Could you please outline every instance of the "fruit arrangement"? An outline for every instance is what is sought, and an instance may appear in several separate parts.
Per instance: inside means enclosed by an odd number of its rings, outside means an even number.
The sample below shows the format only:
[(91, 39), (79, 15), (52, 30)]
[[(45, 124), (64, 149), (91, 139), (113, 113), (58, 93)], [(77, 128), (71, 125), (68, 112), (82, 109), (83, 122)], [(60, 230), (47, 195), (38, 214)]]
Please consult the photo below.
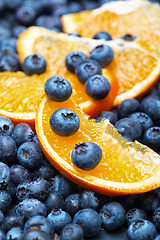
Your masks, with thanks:
[(88, 240), (118, 239), (141, 240), (160, 240), (160, 183), (159, 179), (160, 173), (160, 52), (159, 41), (160, 5), (147, 0), (101, 1), (31, 0), (1, 0), (0, 5), (0, 152), (0, 240)]

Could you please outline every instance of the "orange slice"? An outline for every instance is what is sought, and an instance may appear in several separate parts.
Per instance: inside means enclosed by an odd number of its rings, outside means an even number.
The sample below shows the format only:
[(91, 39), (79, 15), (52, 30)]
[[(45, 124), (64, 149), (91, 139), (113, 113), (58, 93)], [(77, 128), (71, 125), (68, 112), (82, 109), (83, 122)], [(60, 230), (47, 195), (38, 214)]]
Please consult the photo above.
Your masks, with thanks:
[[(82, 110), (91, 116), (95, 116), (102, 110), (108, 110), (111, 106), (108, 99), (103, 100), (104, 103), (96, 101), (96, 102), (89, 99), (84, 90), (84, 86), (77, 81), (75, 74), (69, 73), (65, 67), (64, 60), (67, 54), (72, 51), (77, 49), (87, 54), (96, 46), (100, 44), (108, 44), (114, 49), (114, 58), (111, 64), (103, 70), (103, 75), (108, 76), (108, 70), (113, 78), (113, 79), (117, 78), (119, 87), (117, 95), (114, 101), (114, 106), (116, 106), (124, 100), (128, 98), (134, 98), (143, 94), (151, 88), (155, 83), (157, 81), (160, 74), (160, 59), (158, 59), (157, 55), (150, 45), (145, 42), (140, 41), (130, 42), (123, 41), (122, 39), (113, 40), (113, 41), (94, 40), (86, 38), (79, 38), (71, 36), (68, 36), (62, 33), (58, 34), (43, 28), (33, 27), (22, 33), (18, 41), (18, 51), (22, 62), (28, 55), (36, 52), (42, 55), (47, 61), (49, 70), (54, 75), (58, 74), (60, 76), (64, 77), (69, 80), (72, 85), (74, 90), (72, 98), (75, 102), (81, 106)], [(111, 102), (117, 93), (116, 84), (111, 84), (115, 86), (110, 90), (113, 91), (110, 95), (112, 97)]]
[(103, 5), (99, 8), (88, 12), (75, 13), (62, 16), (62, 20), (63, 28), (66, 32), (76, 32), (84, 37), (88, 37), (92, 38), (97, 32), (101, 31), (105, 31), (109, 32), (113, 39), (118, 38), (126, 34), (132, 34), (136, 36), (142, 40), (148, 41), (160, 51), (160, 35), (159, 31), (160, 21), (160, 5), (150, 2), (146, 0), (134, 0), (132, 1), (119, 1), (107, 3)]
[[(131, 194), (135, 194), (145, 192), (160, 186), (159, 176), (160, 174), (160, 156), (152, 150), (136, 141), (132, 143), (124, 140), (114, 127), (106, 120), (96, 124), (94, 120), (88, 120), (88, 115), (82, 112), (80, 108), (70, 99), (63, 103), (59, 103), (52, 101), (45, 96), (41, 100), (36, 117), (36, 130), (40, 143), (42, 149), (48, 160), (62, 173), (71, 180), (80, 185), (88, 189), (104, 194), (114, 195)], [(76, 143), (85, 142), (90, 142), (90, 141), (98, 144), (102, 150), (102, 159), (95, 169), (88, 171), (84, 171), (75, 167), (71, 161), (71, 152), (74, 148)], [(55, 110), (60, 108), (67, 108), (77, 113), (80, 119), (80, 128), (74, 135), (67, 137), (58, 136), (51, 130), (49, 122), (50, 117)]]

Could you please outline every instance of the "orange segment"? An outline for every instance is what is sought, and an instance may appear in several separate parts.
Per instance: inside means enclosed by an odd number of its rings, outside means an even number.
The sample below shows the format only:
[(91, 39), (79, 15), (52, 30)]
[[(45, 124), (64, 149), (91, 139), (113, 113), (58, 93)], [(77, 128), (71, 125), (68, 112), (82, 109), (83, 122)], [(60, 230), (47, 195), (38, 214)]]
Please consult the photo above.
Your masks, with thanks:
[(135, 0), (133, 1), (122, 1), (106, 3), (101, 7), (90, 12), (85, 14), (84, 12), (65, 15), (62, 18), (63, 27), (66, 32), (76, 32), (84, 37), (88, 37), (92, 38), (97, 32), (102, 31), (106, 31), (110, 33), (113, 39), (118, 38), (126, 34), (132, 34), (143, 40), (148, 41), (160, 51), (160, 44), (159, 46), (160, 38), (159, 28), (160, 24), (160, 7), (158, 4), (152, 3), (146, 0)]
[[(131, 143), (124, 140), (114, 127), (106, 120), (96, 124), (94, 120), (88, 120), (88, 115), (82, 112), (74, 102), (70, 99), (62, 103), (57, 103), (48, 99), (45, 95), (40, 103), (36, 117), (36, 131), (43, 151), (49, 161), (62, 173), (76, 183), (86, 188), (105, 194), (117, 195), (126, 194), (133, 194), (145, 192), (160, 186), (159, 178), (160, 170), (160, 156), (149, 148), (137, 142)], [(96, 168), (90, 171), (84, 171), (77, 168), (71, 163), (71, 153), (76, 143), (85, 142), (90, 141), (97, 143), (101, 147), (103, 155), (102, 159)], [(51, 129), (49, 123), (49, 119), (53, 112), (60, 108), (67, 108), (76, 112), (80, 119), (80, 128), (74, 135), (67, 137), (62, 137), (55, 134)]]

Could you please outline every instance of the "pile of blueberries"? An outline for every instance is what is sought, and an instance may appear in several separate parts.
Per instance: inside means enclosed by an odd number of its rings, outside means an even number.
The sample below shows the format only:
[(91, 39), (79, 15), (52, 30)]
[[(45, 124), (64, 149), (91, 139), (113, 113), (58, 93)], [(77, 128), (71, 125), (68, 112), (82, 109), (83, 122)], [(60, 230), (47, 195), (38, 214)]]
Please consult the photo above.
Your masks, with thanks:
[[(33, 132), (29, 125), (22, 123), (14, 127), (12, 122), (8, 119), (4, 117), (0, 117), (0, 240), (70, 240), (99, 239), (99, 235), (100, 231), (113, 232), (124, 227), (127, 229), (127, 235), (129, 240), (160, 240), (160, 193), (159, 189), (143, 194), (114, 197), (101, 195), (77, 186), (62, 175), (47, 161), (42, 152), (35, 132)], [(60, 20), (62, 14), (73, 12), (78, 12), (84, 9), (92, 9), (98, 7), (103, 3), (108, 1), (104, 0), (96, 1), (83, 0), (79, 1), (55, 0), (0, 0), (0, 71), (17, 71), (22, 69), (18, 57), (16, 47), (16, 43), (18, 35), (31, 25), (42, 26), (58, 32), (63, 30)], [(120, 134), (126, 139), (130, 141), (137, 140), (149, 146), (158, 153), (160, 153), (160, 83), (157, 84), (146, 96), (138, 100), (128, 99), (121, 103), (117, 108), (110, 111), (104, 111), (97, 117), (96, 122), (100, 122), (103, 118), (107, 118), (117, 129)]]

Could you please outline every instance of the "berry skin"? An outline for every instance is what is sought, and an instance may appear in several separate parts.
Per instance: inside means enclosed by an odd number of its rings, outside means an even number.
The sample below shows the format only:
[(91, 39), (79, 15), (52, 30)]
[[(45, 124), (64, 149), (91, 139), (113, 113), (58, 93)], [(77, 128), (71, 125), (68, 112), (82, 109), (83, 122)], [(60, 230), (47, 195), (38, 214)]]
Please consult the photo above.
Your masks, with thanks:
[(23, 236), (23, 240), (36, 240), (34, 239), (41, 240), (52, 240), (51, 236), (50, 236), (45, 232), (38, 229), (32, 229), (34, 230), (27, 231)]
[[(4, 221), (5, 217), (4, 219), (4, 215), (2, 211), (0, 209), (0, 227)], [(1, 239), (1, 238), (0, 237), (0, 239)]]
[(70, 136), (76, 133), (78, 130), (80, 126), (80, 121), (78, 116), (74, 111), (64, 108), (62, 108), (57, 110), (51, 115), (50, 120), (50, 125), (52, 130), (58, 135), (66, 137), (66, 136)]
[(73, 217), (77, 211), (78, 212), (81, 208), (80, 207), (80, 197), (78, 193), (76, 193), (69, 195), (65, 200), (65, 211), (67, 212)]
[(81, 227), (77, 224), (72, 223), (70, 224), (65, 225), (60, 234), (60, 239), (63, 240), (84, 240), (82, 228), (81, 230)]
[(39, 166), (43, 158), (43, 154), (40, 148), (37, 144), (38, 143), (32, 142), (24, 142), (18, 149), (17, 154), (17, 158), (20, 164), (28, 169), (34, 169)]
[(112, 202), (103, 206), (100, 211), (100, 215), (102, 219), (102, 227), (107, 230), (116, 230), (120, 228), (123, 224), (125, 220), (125, 211), (121, 204), (117, 202)]
[(5, 218), (3, 223), (1, 227), (4, 232), (7, 232), (11, 229), (15, 227), (23, 228), (24, 222), (24, 218), (20, 216), (14, 215), (10, 215), (12, 216), (9, 216)]
[(99, 233), (101, 226), (101, 218), (100, 216), (95, 210), (91, 209), (83, 209), (79, 211), (74, 215), (73, 222), (74, 223), (78, 224), (82, 229), (84, 233), (84, 237), (93, 237), (97, 234)]
[(143, 209), (134, 208), (132, 209), (131, 209), (127, 212), (126, 217), (126, 223), (129, 225), (133, 222), (138, 219), (147, 219), (147, 215), (146, 215), (145, 211), (141, 210)]
[(47, 219), (48, 218), (43, 217), (45, 216), (38, 215), (36, 216), (34, 216), (28, 219), (25, 224), (24, 227), (24, 232), (26, 232), (33, 229), (38, 229), (45, 232), (49, 235), (51, 236), (54, 232), (53, 227), (52, 229), (51, 225)]
[(26, 199), (27, 191), (27, 187), (29, 183), (29, 181), (24, 181), (26, 182), (22, 182), (17, 186), (16, 191), (16, 197), (18, 200), (19, 201), (24, 201), (22, 200)]
[(99, 63), (93, 60), (90, 59), (82, 61), (79, 65), (78, 64), (75, 70), (75, 72), (77, 76), (79, 81), (83, 84), (85, 83), (88, 78), (94, 75), (98, 74), (102, 74), (102, 72), (101, 67)]
[(139, 123), (135, 122), (133, 119), (129, 118), (124, 118), (122, 119), (117, 122), (116, 121), (115, 127), (116, 127), (118, 132), (122, 135), (122, 137), (128, 141), (133, 141), (141, 137), (142, 133), (142, 129)]
[(71, 155), (71, 159), (73, 163), (76, 167), (86, 171), (94, 169), (98, 164), (100, 161), (102, 157), (102, 151), (100, 147), (96, 143), (90, 142), (83, 142), (85, 143), (76, 144), (74, 149), (72, 151)]
[(44, 89), (47, 95), (47, 97), (54, 101), (58, 102), (62, 102), (65, 101), (71, 96), (72, 92), (72, 87), (69, 81), (61, 77), (54, 76), (50, 78), (45, 82)]
[(4, 189), (8, 183), (10, 179), (10, 171), (8, 166), (2, 162), (0, 162), (0, 189)]
[(159, 127), (154, 126), (150, 128), (144, 133), (143, 138), (144, 144), (148, 146), (154, 150), (158, 152), (160, 151), (160, 143), (159, 145), (160, 139), (160, 127)]
[(17, 156), (17, 149), (16, 142), (9, 136), (0, 136), (0, 161), (1, 161), (8, 165), (9, 164), (13, 163)]
[(96, 197), (94, 192), (85, 190), (85, 191), (80, 194), (80, 208), (83, 209), (87, 208), (91, 208), (95, 210), (98, 209), (99, 205), (99, 201), (97, 197)]
[(99, 74), (89, 77), (85, 83), (85, 88), (86, 92), (91, 98), (100, 100), (105, 98), (109, 94), (111, 86), (110, 87), (110, 83), (108, 79), (101, 75), (97, 75)]
[(8, 38), (11, 37), (11, 30), (10, 29), (5, 27), (6, 26), (0, 26), (0, 42), (3, 40)]
[(45, 60), (41, 55), (37, 54), (34, 54), (30, 55), (26, 58), (25, 59), (22, 65), (23, 70), (27, 75), (40, 74), (44, 73), (46, 69), (46, 62)]
[(126, 41), (134, 41), (136, 38), (136, 36), (129, 34), (127, 34), (120, 37), (120, 38)]
[(0, 210), (5, 214), (11, 206), (11, 204), (12, 200), (10, 195), (7, 191), (3, 190), (0, 190)]
[(18, 227), (15, 227), (11, 229), (7, 232), (6, 236), (6, 240), (17, 239), (17, 240), (21, 240), (22, 239), (23, 233), (22, 229)]
[(111, 35), (107, 32), (102, 32), (104, 31), (96, 33), (93, 37), (93, 39), (103, 39), (107, 41), (112, 40), (112, 39)]
[(158, 235), (157, 236), (154, 240), (160, 240), (160, 234)]
[(131, 224), (128, 228), (127, 233), (128, 239), (131, 240), (150, 240), (154, 240), (157, 235), (157, 232), (155, 227), (154, 224), (147, 220), (142, 219), (138, 219), (131, 223)]
[(45, 202), (45, 204), (47, 208), (48, 211), (51, 211), (53, 209), (63, 209), (64, 207), (64, 200), (62, 194), (61, 194), (58, 192), (52, 192), (50, 193), (49, 193), (48, 197)]
[(48, 165), (43, 165), (43, 164), (41, 165), (36, 169), (35, 170), (33, 173), (33, 176), (36, 178), (42, 177), (47, 180), (50, 180), (50, 178), (54, 178), (55, 177), (57, 173), (56, 169), (52, 166)]
[(24, 167), (20, 165), (12, 165), (10, 168), (10, 180), (16, 185), (17, 185), (24, 182), (28, 180), (31, 180), (31, 173)]
[(13, 36), (16, 38), (18, 38), (19, 35), (26, 30), (26, 27), (22, 25), (16, 25), (15, 27), (14, 25), (13, 32)]
[(72, 221), (71, 217), (67, 212), (63, 211), (60, 209), (54, 209), (56, 210), (52, 210), (50, 214), (47, 217), (47, 218), (52, 226), (55, 232), (59, 234), (64, 226), (67, 224), (71, 223)]
[(6, 240), (6, 237), (4, 232), (0, 229), (0, 239), (2, 240)]
[(28, 26), (32, 24), (33, 24), (34, 21), (36, 16), (36, 12), (35, 9), (31, 8), (33, 7), (25, 6), (21, 6), (21, 7), (17, 9), (16, 14), (16, 19), (22, 24), (26, 26)]
[(102, 68), (107, 66), (112, 62), (114, 55), (114, 53), (111, 47), (107, 45), (98, 45), (100, 46), (96, 46), (90, 53), (90, 56), (89, 54), (90, 59), (94, 60), (98, 62)]
[(145, 113), (141, 112), (134, 112), (136, 113), (132, 113), (130, 116), (129, 114), (129, 118), (131, 118), (135, 121), (139, 122), (142, 128), (143, 133), (144, 132), (149, 128), (153, 126), (153, 122), (151, 118)]
[(100, 122), (101, 120), (105, 118), (108, 119), (111, 124), (115, 125), (115, 123), (116, 123), (118, 119), (117, 120), (117, 116), (114, 112), (110, 111), (102, 111), (99, 117), (97, 117), (96, 122)]
[(11, 72), (16, 72), (20, 70), (20, 63), (18, 57), (15, 55), (12, 54), (8, 55), (3, 55), (3, 56), (0, 60), (0, 72), (8, 71)]
[(17, 43), (17, 39), (15, 38), (7, 38), (9, 39), (5, 39), (1, 42), (1, 46), (0, 48), (2, 53), (6, 55), (16, 53), (17, 51), (17, 46), (16, 48)]
[[(70, 33), (68, 33), (68, 36), (81, 37), (78, 33), (74, 32)], [(68, 70), (69, 70), (69, 69), (68, 68)]]
[(16, 206), (16, 210), (15, 210), (17, 215), (20, 216), (24, 217), (26, 220), (30, 218), (31, 217), (38, 215), (46, 216), (47, 215), (47, 211), (46, 207), (43, 203), (36, 199), (32, 198), (28, 199), (28, 198), (26, 199), (21, 202)]
[(11, 136), (14, 129), (13, 122), (12, 124), (11, 120), (5, 117), (0, 116), (0, 135), (6, 135)]
[(140, 107), (140, 106), (139, 102), (135, 99), (127, 99), (125, 100), (119, 104), (118, 109), (117, 107), (118, 116), (120, 119), (123, 118), (127, 117), (131, 114), (135, 112), (138, 112)]
[(152, 219), (153, 222), (156, 227), (156, 228), (159, 233), (160, 229), (160, 207), (156, 208), (153, 214)]
[(76, 66), (82, 62), (83, 61), (87, 59), (87, 56), (83, 53), (79, 51), (73, 51), (69, 53), (66, 58), (65, 63), (66, 67), (70, 72), (74, 73), (75, 71)]
[(160, 102), (159, 100), (154, 98), (150, 96), (145, 98), (144, 98), (141, 103), (141, 111), (147, 113), (153, 121), (155, 121), (160, 119)]

